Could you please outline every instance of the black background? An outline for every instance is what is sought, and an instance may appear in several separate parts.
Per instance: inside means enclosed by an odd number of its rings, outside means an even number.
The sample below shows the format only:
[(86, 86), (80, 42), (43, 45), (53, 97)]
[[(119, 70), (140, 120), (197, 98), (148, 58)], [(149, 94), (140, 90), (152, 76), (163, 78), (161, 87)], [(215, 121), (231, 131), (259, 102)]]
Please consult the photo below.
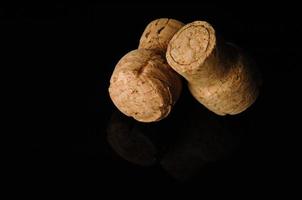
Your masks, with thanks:
[[(53, 182), (57, 185), (82, 185), (95, 183), (96, 186), (103, 184), (125, 187), (135, 184), (145, 187), (180, 185), (184, 186), (206, 186), (210, 187), (225, 186), (239, 186), (244, 187), (249, 184), (256, 186), (279, 185), (282, 179), (292, 177), (291, 172), (297, 146), (294, 143), (294, 135), (300, 132), (292, 127), (297, 121), (298, 100), (296, 96), (299, 91), (299, 38), (301, 34), (298, 6), (274, 3), (270, 5), (243, 2), (231, 5), (200, 3), (194, 3), (102, 4), (50, 3), (1, 5), (0, 12), (1, 16), (2, 40), (5, 47), (3, 58), (8, 60), (6, 68), (12, 71), (13, 79), (7, 83), (15, 88), (9, 92), (16, 96), (12, 100), (15, 110), (12, 117), (20, 119), (13, 126), (21, 136), (14, 136), (16, 141), (21, 141), (20, 149), (11, 147), (8, 151), (16, 151), (14, 168), (23, 182), (48, 183)], [(139, 39), (146, 25), (151, 21), (161, 17), (173, 18), (188, 23), (197, 20), (205, 20), (211, 23), (220, 34), (227, 40), (237, 44), (248, 52), (257, 62), (264, 81), (259, 98), (255, 104), (245, 113), (228, 118), (233, 121), (252, 121), (253, 127), (244, 137), (241, 151), (227, 162), (210, 167), (202, 176), (191, 181), (180, 183), (172, 178), (158, 165), (150, 167), (141, 167), (130, 163), (120, 158), (110, 147), (106, 139), (106, 131), (112, 111), (116, 110), (110, 99), (107, 91), (110, 77), (115, 65), (122, 56), (129, 51), (137, 48)], [(188, 96), (183, 96), (172, 114), (181, 116), (187, 102), (198, 103)], [(163, 122), (165, 130), (173, 131), (173, 126), (167, 128)]]

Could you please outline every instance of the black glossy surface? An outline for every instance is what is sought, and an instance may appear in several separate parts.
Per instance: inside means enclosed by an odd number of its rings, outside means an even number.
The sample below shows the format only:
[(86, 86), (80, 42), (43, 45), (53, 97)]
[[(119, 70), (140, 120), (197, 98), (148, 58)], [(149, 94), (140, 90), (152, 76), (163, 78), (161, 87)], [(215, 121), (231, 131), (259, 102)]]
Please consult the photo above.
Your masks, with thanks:
[[(298, 38), (302, 35), (298, 8), (276, 3), (272, 6), (244, 3), (232, 5), (193, 3), (195, 4), (117, 4), (61, 4), (49, 3), (31, 4), (26, 3), (15, 5), (4, 5), (1, 9), (1, 26), (4, 34), (3, 38), (8, 44), (7, 52), (14, 52), (14, 58), (10, 60), (10, 69), (18, 72), (13, 79), (22, 80), (13, 91), (18, 95), (15, 105), (21, 108), (17, 113), (22, 122), (15, 126), (22, 129), (21, 133), (22, 149), (17, 151), (15, 170), (22, 177), (39, 182), (55, 181), (59, 184), (81, 184), (85, 183), (112, 184), (118, 187), (126, 187), (130, 185), (161, 185), (170, 186), (190, 177), (184, 184), (189, 186), (204, 185), (210, 187), (243, 185), (256, 182), (260, 185), (276, 183), (291, 172), (284, 167), (290, 166), (297, 146), (291, 141), (299, 131), (294, 131), (292, 126), (297, 118), (289, 112), (298, 113), (298, 99), (295, 95), (300, 82), (298, 70), (300, 64)], [(108, 127), (112, 126), (111, 117), (114, 113), (118, 112), (110, 100), (107, 90), (111, 73), (118, 60), (127, 52), (137, 47), (140, 36), (149, 21), (160, 17), (171, 17), (187, 23), (199, 19), (209, 21), (225, 39), (234, 43), (246, 50), (255, 59), (263, 76), (264, 82), (258, 99), (252, 107), (242, 114), (234, 116), (219, 117), (208, 111), (190, 96), (185, 86), (182, 96), (169, 117), (158, 123), (140, 124), (127, 119), (124, 125), (137, 126), (136, 134), (142, 133), (146, 139), (150, 139), (157, 149), (154, 165), (147, 167), (136, 165), (121, 158), (111, 147), (107, 140)]]

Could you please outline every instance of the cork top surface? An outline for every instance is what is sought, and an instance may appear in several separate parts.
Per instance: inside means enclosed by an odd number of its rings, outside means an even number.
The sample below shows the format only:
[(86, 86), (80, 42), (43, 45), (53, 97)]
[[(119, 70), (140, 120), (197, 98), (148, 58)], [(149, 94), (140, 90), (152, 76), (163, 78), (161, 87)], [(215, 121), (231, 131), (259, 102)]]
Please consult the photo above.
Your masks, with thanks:
[(173, 37), (168, 45), (167, 56), (168, 61), (172, 66), (176, 66), (179, 71), (184, 72), (190, 70), (194, 70), (194, 68), (199, 67), (204, 61), (211, 53), (215, 46), (216, 42), (215, 31), (212, 26), (208, 23), (204, 21), (196, 21), (186, 25), (177, 32)]
[(159, 51), (162, 53), (165, 53), (169, 42), (174, 35), (180, 28), (184, 26), (184, 24), (178, 20), (165, 18), (161, 18), (153, 21), (148, 24), (143, 33), (140, 39), (139, 45), (139, 49), (143, 48), (146, 49), (151, 49)]

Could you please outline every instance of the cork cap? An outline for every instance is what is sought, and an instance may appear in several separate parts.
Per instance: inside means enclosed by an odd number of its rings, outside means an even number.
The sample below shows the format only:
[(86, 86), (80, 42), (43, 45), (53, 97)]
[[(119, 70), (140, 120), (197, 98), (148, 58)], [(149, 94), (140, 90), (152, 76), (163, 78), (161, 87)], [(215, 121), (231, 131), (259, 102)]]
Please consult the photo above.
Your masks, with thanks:
[(170, 42), (168, 46), (166, 56), (168, 62), (174, 70), (186, 77), (190, 75), (195, 73), (204, 62), (208, 56), (212, 53), (216, 43), (215, 31), (212, 26), (208, 23), (204, 21), (196, 21), (186, 25), (179, 30), (173, 37)]
[(176, 101), (180, 94), (181, 88), (181, 81), (174, 71), (169, 67), (164, 58), (155, 51), (143, 49), (137, 49), (139, 50), (134, 50), (125, 55), (118, 63), (114, 71), (110, 81), (109, 93), (112, 100), (116, 107), (123, 113), (128, 116), (130, 116), (141, 122), (149, 122), (158, 121), (166, 117), (170, 112), (173, 105)]
[(140, 39), (139, 45), (139, 49), (143, 48), (146, 49), (152, 49), (160, 52), (165, 54), (168, 44), (171, 39), (174, 35), (180, 28), (184, 26), (184, 24), (178, 20), (165, 18), (161, 18), (153, 21), (148, 24), (143, 33)]

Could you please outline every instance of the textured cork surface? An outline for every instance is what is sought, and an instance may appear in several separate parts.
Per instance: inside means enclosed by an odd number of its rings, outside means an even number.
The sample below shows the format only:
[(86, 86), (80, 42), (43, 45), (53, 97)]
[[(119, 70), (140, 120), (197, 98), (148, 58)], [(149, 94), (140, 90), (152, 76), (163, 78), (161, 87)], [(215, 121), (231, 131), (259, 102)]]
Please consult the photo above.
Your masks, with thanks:
[(256, 99), (258, 95), (258, 83), (251, 69), (254, 67), (246, 58), (240, 49), (228, 43), (217, 40), (216, 34), (214, 29), (209, 23), (202, 21), (197, 21), (186, 25), (175, 34), (169, 43), (166, 55), (167, 60), (171, 67), (185, 78), (188, 82), (189, 89), (194, 97), (202, 104), (210, 110), (219, 115), (232, 114), (237, 114), (248, 108)]
[(211, 110), (217, 114), (221, 115), (230, 114), (234, 115), (242, 112), (254, 103), (257, 98), (259, 92), (258, 89), (258, 83), (255, 75), (253, 71), (251, 70), (252, 66), (238, 48), (230, 46), (235, 51), (232, 51), (234, 55), (235, 60), (232, 60), (232, 63), (225, 62), (227, 68), (229, 68), (224, 78), (221, 78), (219, 82), (211, 86), (205, 87), (197, 83), (196, 85), (194, 82), (188, 84), (190, 90), (192, 94), (198, 101)]
[(152, 49), (158, 51), (165, 54), (167, 47), (169, 42), (173, 36), (180, 28), (184, 26), (185, 25), (181, 22), (174, 19), (163, 18), (152, 21), (148, 24), (143, 33), (140, 39), (139, 45), (139, 49)]
[(167, 60), (171, 67), (189, 81), (203, 80), (204, 83), (208, 84), (208, 80), (213, 79), (208, 77), (209, 73), (215, 70), (209, 66), (205, 66), (201, 67), (204, 63), (207, 58), (211, 55), (216, 44), (215, 30), (213, 29), (211, 25), (206, 22), (201, 21), (197, 21), (186, 25), (174, 35), (169, 44), (167, 50), (166, 54)]
[(153, 50), (139, 49), (130, 52), (123, 57), (118, 63), (111, 77), (109, 91), (111, 99), (117, 108), (126, 115), (132, 117), (141, 122), (149, 122), (161, 120), (169, 114), (172, 107), (180, 95), (181, 87), (181, 81), (179, 77), (170, 67), (162, 56)]

